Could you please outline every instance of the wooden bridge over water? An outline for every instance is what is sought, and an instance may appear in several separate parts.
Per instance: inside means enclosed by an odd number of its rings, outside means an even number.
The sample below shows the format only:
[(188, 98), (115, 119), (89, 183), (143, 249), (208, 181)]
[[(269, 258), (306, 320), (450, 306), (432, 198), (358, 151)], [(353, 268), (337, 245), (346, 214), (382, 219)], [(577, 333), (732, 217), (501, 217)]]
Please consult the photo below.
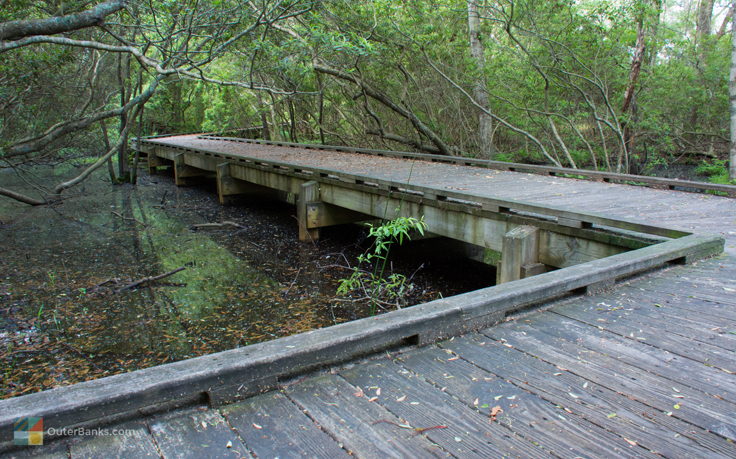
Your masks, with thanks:
[[(182, 136), (146, 140), (139, 145), (153, 167), (172, 166), (178, 185), (201, 176), (214, 176), (222, 202), (231, 194), (274, 194), (295, 201), (302, 239), (317, 238), (319, 227), (372, 218), (393, 218), (394, 208), (404, 215), (426, 216), (430, 232), (501, 253), (500, 279), (502, 285), (300, 335), (0, 402), (1, 439), (8, 441), (15, 417), (43, 415), (47, 426), (108, 425), (132, 429), (129, 436), (58, 439), (42, 449), (9, 451), (9, 456), (40, 452), (59, 457), (349, 456), (568, 457), (652, 456), (735, 457), (736, 429), (736, 201), (725, 197), (668, 190), (698, 187), (687, 183), (592, 173), (597, 182), (553, 176), (570, 172), (527, 166), (533, 174), (507, 170), (522, 167), (473, 160), (391, 152), (354, 152), (209, 137)], [(607, 183), (603, 180), (637, 182), (669, 189)], [(723, 241), (726, 253), (704, 261), (695, 260), (721, 252)]]

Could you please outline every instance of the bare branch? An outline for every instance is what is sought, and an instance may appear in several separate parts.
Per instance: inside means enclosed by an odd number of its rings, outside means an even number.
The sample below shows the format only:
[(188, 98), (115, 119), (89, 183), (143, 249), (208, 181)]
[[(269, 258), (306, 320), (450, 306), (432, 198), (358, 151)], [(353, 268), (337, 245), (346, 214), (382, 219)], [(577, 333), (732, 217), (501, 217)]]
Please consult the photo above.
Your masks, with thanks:
[(101, 24), (105, 17), (122, 9), (126, 6), (127, 0), (113, 0), (100, 4), (89, 10), (69, 15), (33, 20), (26, 20), (10, 21), (0, 24), (0, 40), (15, 40), (34, 35), (51, 35), (76, 30)]
[(42, 205), (47, 204), (47, 201), (43, 200), (36, 199), (8, 189), (0, 187), (0, 195), (2, 195), (27, 204), (34, 206)]

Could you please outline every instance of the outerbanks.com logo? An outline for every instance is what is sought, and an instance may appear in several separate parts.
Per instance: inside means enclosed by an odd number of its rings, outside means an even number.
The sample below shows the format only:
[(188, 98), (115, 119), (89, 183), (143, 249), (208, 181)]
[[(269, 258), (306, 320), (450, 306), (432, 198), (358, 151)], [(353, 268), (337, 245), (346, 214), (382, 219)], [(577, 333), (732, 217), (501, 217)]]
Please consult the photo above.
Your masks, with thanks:
[(97, 428), (92, 429), (83, 427), (71, 428), (50, 428), (43, 430), (43, 417), (27, 417), (18, 419), (14, 425), (14, 441), (15, 445), (27, 446), (28, 445), (43, 445), (43, 439), (45, 434), (51, 437), (66, 436), (131, 436), (135, 434), (135, 429)]
[(44, 434), (43, 425), (43, 418), (39, 417), (28, 417), (18, 419), (14, 424), (14, 441), (15, 445), (43, 445), (43, 438)]

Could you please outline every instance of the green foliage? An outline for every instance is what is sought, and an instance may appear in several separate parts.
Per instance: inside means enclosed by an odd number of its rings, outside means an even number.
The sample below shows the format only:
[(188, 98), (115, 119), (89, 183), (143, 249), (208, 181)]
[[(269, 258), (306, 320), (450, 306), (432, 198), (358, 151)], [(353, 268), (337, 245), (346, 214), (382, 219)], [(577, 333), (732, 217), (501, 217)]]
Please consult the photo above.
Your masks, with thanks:
[(729, 178), (728, 163), (726, 160), (714, 160), (709, 162), (704, 161), (696, 168), (696, 172), (699, 174), (708, 176), (711, 183), (719, 184), (736, 185), (736, 180)]
[[(337, 291), (337, 295), (347, 295), (357, 291), (366, 294), (371, 302), (371, 314), (375, 314), (376, 310), (380, 303), (386, 300), (393, 301), (398, 307), (404, 297), (412, 288), (404, 274), (395, 273), (385, 276), (386, 265), (392, 244), (402, 245), (404, 241), (410, 240), (413, 231), (423, 235), (427, 226), (423, 218), (418, 219), (411, 217), (399, 217), (379, 225), (368, 224), (369, 230), (369, 236), (374, 238), (372, 246), (363, 254), (358, 257), (358, 266), (354, 267), (351, 276), (340, 280)], [(373, 271), (367, 271), (362, 267), (373, 264)]]

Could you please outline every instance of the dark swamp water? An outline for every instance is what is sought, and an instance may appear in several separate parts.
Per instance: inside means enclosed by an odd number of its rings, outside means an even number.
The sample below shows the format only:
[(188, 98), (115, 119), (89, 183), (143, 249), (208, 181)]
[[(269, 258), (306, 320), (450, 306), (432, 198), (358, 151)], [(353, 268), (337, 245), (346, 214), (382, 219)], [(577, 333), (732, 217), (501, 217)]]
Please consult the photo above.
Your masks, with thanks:
[[(368, 316), (370, 304), (334, 297), (339, 279), (350, 275), (345, 266), (370, 246), (365, 229), (353, 224), (322, 230), (322, 239), (315, 244), (298, 242), (294, 207), (280, 202), (239, 198), (229, 206), (219, 206), (213, 182), (193, 187), (176, 187), (170, 177), (142, 175), (139, 186), (112, 186), (103, 174), (97, 174), (69, 193), (68, 198), (54, 206), (31, 208), (0, 197), (0, 399), (256, 343)], [(495, 277), (493, 269), (439, 248), (437, 240), (414, 241), (395, 252), (391, 264), (395, 271), (413, 277), (408, 304), (415, 304), (491, 285)], [(165, 273), (181, 267), (185, 270), (140, 288), (119, 290), (136, 280)], [(0, 183), (19, 190), (25, 185), (7, 170), (0, 172)], [(37, 172), (42, 180), (54, 183), (75, 170)], [(232, 221), (241, 227), (198, 229), (192, 225)]]

